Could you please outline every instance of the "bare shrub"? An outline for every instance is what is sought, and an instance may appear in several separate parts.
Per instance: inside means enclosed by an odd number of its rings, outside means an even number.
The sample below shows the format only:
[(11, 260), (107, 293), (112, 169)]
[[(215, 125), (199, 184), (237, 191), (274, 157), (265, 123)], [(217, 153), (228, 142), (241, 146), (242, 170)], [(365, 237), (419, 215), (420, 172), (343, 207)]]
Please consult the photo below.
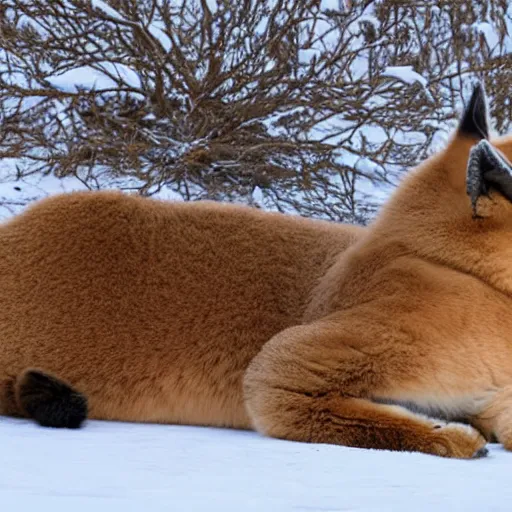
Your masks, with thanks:
[(317, 0), (245, 0), (237, 2), (222, 0), (51, 0), (4, 0), (0, 7), (0, 159), (15, 161), (18, 178), (37, 175), (74, 176), (89, 188), (116, 187), (151, 195), (170, 190), (186, 200), (209, 198), (245, 202), (256, 206), (345, 221), (364, 222), (376, 211), (378, 185), (393, 184), (403, 170), (419, 162), (448, 129), (471, 76), (482, 76), (494, 101), (498, 130), (509, 129), (511, 116), (508, 92), (510, 84), (510, 11), (505, 0), (492, 0), (479, 7), (476, 2), (375, 0), (322, 2)]

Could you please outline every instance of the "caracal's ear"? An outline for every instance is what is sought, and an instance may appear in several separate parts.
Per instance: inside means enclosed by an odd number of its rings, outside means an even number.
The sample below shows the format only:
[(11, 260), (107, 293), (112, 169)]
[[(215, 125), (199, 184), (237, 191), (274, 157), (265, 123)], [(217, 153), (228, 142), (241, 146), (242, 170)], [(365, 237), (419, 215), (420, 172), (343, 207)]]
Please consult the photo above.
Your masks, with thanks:
[(478, 144), (471, 149), (467, 171), (467, 192), (471, 199), (474, 215), (476, 216), (476, 208), (479, 197), (483, 195), (487, 196), (491, 187), (499, 192), (507, 199), (512, 202), (512, 165), (503, 155), (486, 140), (481, 140)]
[(468, 164), (466, 180), (466, 189), (471, 201), (474, 215), (478, 216), (476, 210), (478, 199), (482, 196), (488, 196), (490, 189), (494, 189), (503, 195), (507, 200), (512, 201), (512, 164), (488, 141), (489, 135), (489, 129), (486, 94), (482, 83), (477, 83), (474, 87), (470, 100), (459, 124), (458, 135), (472, 138), (480, 141), (471, 149)]
[(460, 121), (458, 129), (458, 135), (476, 139), (479, 140), (489, 138), (489, 130), (487, 102), (484, 86), (479, 82), (474, 85), (472, 94), (468, 104)]

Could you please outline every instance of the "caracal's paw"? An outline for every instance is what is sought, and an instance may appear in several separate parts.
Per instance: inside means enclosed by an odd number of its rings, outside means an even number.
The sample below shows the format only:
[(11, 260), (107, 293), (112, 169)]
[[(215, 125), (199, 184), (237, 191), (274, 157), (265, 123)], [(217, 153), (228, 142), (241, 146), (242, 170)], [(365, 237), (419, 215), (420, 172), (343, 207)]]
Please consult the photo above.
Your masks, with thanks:
[(486, 445), (487, 441), (478, 430), (468, 425), (453, 423), (439, 424), (434, 427), (432, 435), (432, 441), (430, 445), (432, 454), (444, 457), (466, 459), (478, 458), (486, 456), (488, 452)]

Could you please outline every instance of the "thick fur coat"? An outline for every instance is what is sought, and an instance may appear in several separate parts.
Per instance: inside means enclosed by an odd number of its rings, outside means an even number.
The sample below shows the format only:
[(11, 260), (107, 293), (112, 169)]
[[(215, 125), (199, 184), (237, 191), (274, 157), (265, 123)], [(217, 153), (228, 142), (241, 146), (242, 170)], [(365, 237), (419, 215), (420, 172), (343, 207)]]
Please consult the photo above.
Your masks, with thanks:
[[(270, 338), (287, 327), (302, 323), (314, 286), (336, 259), (363, 232), (361, 228), (264, 212), (246, 207), (207, 202), (167, 203), (113, 192), (63, 194), (38, 203), (0, 228), (0, 373), (6, 392), (12, 392), (10, 376), (17, 376), (28, 367), (38, 367), (67, 381), (87, 397), (90, 418), (225, 426), (251, 428), (251, 423), (244, 406), (242, 383), (245, 368)], [(4, 399), (4, 408), (18, 408), (21, 414), (25, 408)]]
[(411, 172), (370, 227), (364, 229), (212, 203), (169, 204), (112, 193), (82, 193), (54, 197), (38, 204), (0, 227), (0, 406), (4, 414), (28, 416), (50, 426), (78, 426), (87, 414), (92, 418), (253, 428), (266, 435), (285, 439), (369, 448), (416, 451), (450, 457), (469, 458), (484, 455), (486, 442), (494, 438), (512, 450), (512, 245), (512, 179), (507, 157), (512, 157), (512, 138), (488, 140), (484, 90), (477, 86), (457, 132), (445, 149)]

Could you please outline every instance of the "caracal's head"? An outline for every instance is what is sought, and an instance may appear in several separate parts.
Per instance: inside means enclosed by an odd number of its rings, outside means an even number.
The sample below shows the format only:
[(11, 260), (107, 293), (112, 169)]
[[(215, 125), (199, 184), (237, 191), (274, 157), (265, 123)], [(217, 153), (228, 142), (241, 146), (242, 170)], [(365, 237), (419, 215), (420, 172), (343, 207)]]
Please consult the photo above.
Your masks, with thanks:
[(371, 228), (374, 238), (402, 245), (406, 251), (476, 276), (504, 292), (512, 295), (512, 164), (512, 136), (490, 138), (487, 114), (487, 101), (483, 87), (479, 84), (474, 87), (473, 93), (456, 131), (444, 150), (429, 158), (407, 176), (387, 204)]

